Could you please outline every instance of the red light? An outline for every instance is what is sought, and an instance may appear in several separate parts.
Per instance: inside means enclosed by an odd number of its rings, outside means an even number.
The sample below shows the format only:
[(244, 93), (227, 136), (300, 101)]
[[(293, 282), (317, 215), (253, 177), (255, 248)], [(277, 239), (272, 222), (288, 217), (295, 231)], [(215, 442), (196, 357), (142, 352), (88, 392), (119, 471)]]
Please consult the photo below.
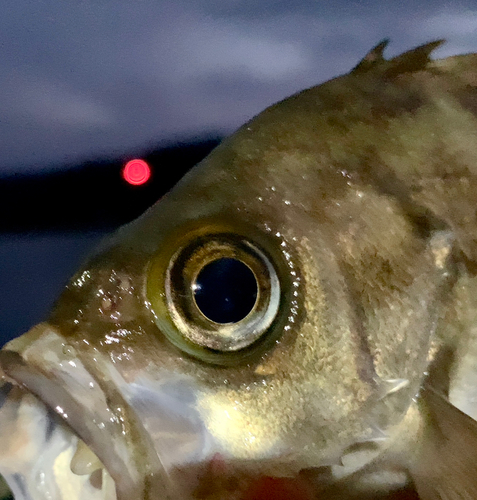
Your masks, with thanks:
[(123, 169), (122, 173), (123, 177), (129, 184), (134, 185), (141, 185), (147, 182), (151, 175), (151, 170), (148, 164), (144, 160), (138, 159), (134, 159), (127, 162)]

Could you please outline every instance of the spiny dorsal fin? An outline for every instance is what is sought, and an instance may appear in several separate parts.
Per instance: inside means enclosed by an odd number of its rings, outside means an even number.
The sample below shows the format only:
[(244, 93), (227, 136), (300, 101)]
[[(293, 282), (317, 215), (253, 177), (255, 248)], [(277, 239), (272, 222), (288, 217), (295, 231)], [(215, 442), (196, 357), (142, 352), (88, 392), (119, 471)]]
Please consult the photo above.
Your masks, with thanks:
[(426, 68), (430, 61), (429, 57), (432, 51), (442, 44), (445, 40), (438, 40), (422, 45), (404, 53), (390, 60), (386, 60), (383, 56), (384, 50), (390, 41), (386, 38), (373, 48), (359, 63), (352, 71), (352, 73), (359, 73), (366, 72), (377, 67), (382, 66), (384, 71), (385, 78), (393, 78), (401, 74), (418, 71)]
[(425, 69), (430, 61), (430, 53), (446, 41), (444, 40), (437, 40), (417, 47), (398, 56), (397, 56), (389, 61), (390, 67), (386, 69), (385, 74), (386, 78), (392, 78), (401, 74), (419, 71)]
[(384, 50), (389, 43), (389, 39), (384, 39), (377, 45), (370, 50), (363, 59), (359, 62), (357, 66), (353, 68), (352, 72), (362, 72), (367, 71), (374, 66), (379, 63), (385, 61), (383, 54)]

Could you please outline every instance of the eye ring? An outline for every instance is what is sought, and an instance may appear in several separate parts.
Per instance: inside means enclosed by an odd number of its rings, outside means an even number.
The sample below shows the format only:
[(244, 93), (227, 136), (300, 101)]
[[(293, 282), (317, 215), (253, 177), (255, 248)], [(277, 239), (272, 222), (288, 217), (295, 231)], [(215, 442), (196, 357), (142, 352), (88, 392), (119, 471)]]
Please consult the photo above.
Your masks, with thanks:
[[(262, 337), (274, 321), (279, 309), (281, 292), (278, 275), (269, 257), (253, 243), (237, 235), (223, 233), (196, 239), (192, 244), (180, 249), (172, 258), (167, 269), (165, 279), (165, 296), (173, 323), (185, 341), (199, 347), (223, 353), (229, 353), (239, 351), (248, 347)], [(249, 312), (240, 320), (231, 322), (218, 322), (206, 316), (199, 306), (194, 292), (198, 277), (204, 268), (221, 259), (230, 259), (240, 263), (250, 270), (256, 282), (257, 292), (255, 301)]]

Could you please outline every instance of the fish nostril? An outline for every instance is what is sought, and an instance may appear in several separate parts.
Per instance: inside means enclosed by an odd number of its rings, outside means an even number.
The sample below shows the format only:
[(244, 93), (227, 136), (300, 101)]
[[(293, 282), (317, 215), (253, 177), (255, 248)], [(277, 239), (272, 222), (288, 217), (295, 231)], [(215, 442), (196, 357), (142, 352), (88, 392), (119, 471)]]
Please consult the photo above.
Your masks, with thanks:
[(101, 299), (101, 308), (104, 312), (108, 312), (112, 310), (115, 305), (115, 302), (112, 297), (108, 296), (106, 296)]

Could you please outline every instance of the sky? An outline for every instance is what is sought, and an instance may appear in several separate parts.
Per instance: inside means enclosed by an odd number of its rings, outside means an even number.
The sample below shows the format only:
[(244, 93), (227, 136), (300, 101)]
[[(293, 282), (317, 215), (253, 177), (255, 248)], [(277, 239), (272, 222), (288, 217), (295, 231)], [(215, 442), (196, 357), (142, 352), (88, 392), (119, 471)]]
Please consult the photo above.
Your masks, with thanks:
[(91, 233), (83, 234), (46, 234), (0, 235), (0, 347), (8, 340), (25, 332), (35, 324), (45, 319), (55, 300), (59, 295), (70, 276), (74, 273), (85, 258), (99, 242), (103, 235)]
[[(112, 157), (210, 134), (227, 134), (271, 104), (293, 93), (349, 71), (375, 45), (384, 38), (392, 40), (385, 53), (388, 58), (431, 40), (446, 38), (448, 42), (433, 53), (438, 57), (477, 51), (477, 1), (407, 0), (391, 1), (293, 0), (0, 0), (0, 177), (15, 174), (53, 171), (91, 159)], [(101, 235), (73, 234), (0, 235), (0, 342), (19, 334), (44, 317), (62, 286)]]
[(153, 147), (210, 133), (228, 134), (270, 104), (304, 88), (312, 86), (350, 70), (370, 48), (384, 38), (392, 39), (385, 55), (391, 56), (431, 40), (445, 38), (449, 42), (435, 52), (437, 58), (477, 50), (477, 1), (377, 1), (243, 0), (1, 0), (0, 10), (0, 175), (50, 170), (91, 158), (113, 156), (135, 149)]

